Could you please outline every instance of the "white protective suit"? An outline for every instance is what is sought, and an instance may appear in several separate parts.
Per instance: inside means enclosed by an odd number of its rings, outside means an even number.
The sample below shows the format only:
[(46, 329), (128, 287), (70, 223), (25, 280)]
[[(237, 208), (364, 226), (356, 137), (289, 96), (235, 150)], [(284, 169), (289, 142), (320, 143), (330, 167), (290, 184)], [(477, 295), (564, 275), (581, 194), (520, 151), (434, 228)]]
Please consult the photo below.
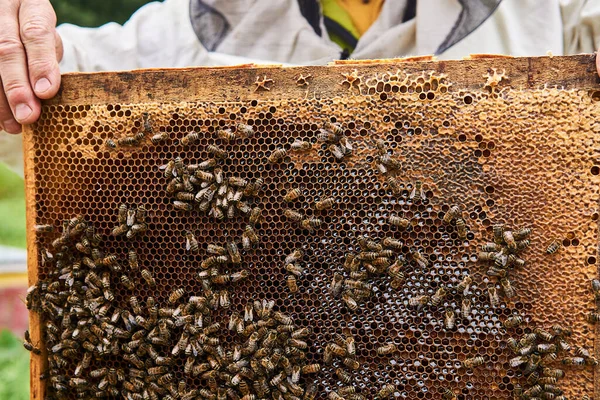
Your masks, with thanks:
[[(341, 48), (329, 39), (321, 19), (314, 28), (302, 14), (298, 0), (167, 0), (148, 4), (135, 13), (124, 26), (112, 23), (96, 28), (82, 28), (66, 24), (58, 27), (65, 49), (62, 71), (92, 71), (166, 67), (183, 67), (203, 65), (228, 65), (252, 61), (266, 63), (301, 64), (320, 64), (340, 58)], [(386, 0), (379, 17), (360, 39), (351, 57), (359, 59), (400, 57), (410, 55), (435, 54), (444, 59), (460, 58), (472, 53), (492, 53), (522, 56), (544, 55), (549, 51), (556, 55), (596, 51), (600, 43), (600, 0), (417, 0), (415, 17), (403, 22), (404, 10), (408, 0)], [(439, 47), (448, 39), (458, 42), (445, 50)], [(454, 32), (458, 37), (448, 38), (461, 21), (463, 32)]]

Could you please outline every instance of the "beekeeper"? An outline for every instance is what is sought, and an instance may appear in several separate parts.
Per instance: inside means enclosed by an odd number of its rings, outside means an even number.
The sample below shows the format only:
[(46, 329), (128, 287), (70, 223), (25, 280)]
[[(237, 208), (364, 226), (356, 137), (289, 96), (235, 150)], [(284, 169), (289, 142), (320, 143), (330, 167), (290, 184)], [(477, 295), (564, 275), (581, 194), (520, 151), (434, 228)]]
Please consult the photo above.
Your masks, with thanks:
[(497, 53), (518, 56), (544, 55), (549, 51), (556, 55), (592, 52), (600, 46), (600, 0), (167, 0), (148, 4), (138, 10), (125, 25), (110, 23), (98, 28), (84, 28), (66, 24), (56, 27), (56, 17), (49, 0), (0, 0), (0, 127), (11, 133), (20, 133), (21, 125), (34, 122), (40, 115), (40, 99), (52, 98), (60, 87), (60, 72), (120, 70), (143, 68), (224, 65), (251, 62), (298, 64), (322, 64), (335, 59), (388, 58), (432, 53), (443, 59), (460, 58), (471, 53)]

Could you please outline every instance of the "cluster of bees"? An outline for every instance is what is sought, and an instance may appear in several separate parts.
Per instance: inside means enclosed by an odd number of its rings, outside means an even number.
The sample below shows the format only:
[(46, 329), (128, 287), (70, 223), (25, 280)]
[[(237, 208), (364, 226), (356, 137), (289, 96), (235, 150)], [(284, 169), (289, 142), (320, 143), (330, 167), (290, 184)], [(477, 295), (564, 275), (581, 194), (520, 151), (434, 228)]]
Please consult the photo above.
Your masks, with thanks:
[[(239, 247), (235, 241), (228, 241), (225, 246), (213, 244), (209, 244), (206, 250), (209, 256), (204, 258), (200, 264), (201, 271), (197, 273), (197, 278), (201, 281), (204, 289), (209, 291), (213, 291), (213, 285), (221, 288), (218, 293), (217, 300), (222, 308), (230, 308), (230, 298), (228, 289), (222, 288), (225, 284), (236, 283), (247, 278), (249, 274), (248, 271), (243, 269), (235, 272), (228, 273), (223, 270), (228, 267), (231, 268), (240, 267), (242, 263), (242, 258)], [(197, 244), (191, 247), (194, 252), (198, 252), (198, 246), (195, 237), (191, 236), (193, 238), (188, 237), (187, 241), (193, 240)]]
[[(359, 370), (361, 366), (356, 357), (356, 343), (354, 339), (351, 335), (346, 335), (334, 334), (333, 341), (326, 344), (323, 354), (323, 359), (325, 364), (334, 366), (335, 370), (335, 375), (342, 384), (346, 385), (328, 394), (328, 399), (333, 400), (363, 400), (367, 398), (356, 391), (356, 387), (352, 385), (353, 379), (351, 372)], [(395, 385), (389, 384), (384, 384), (374, 398), (379, 400), (386, 399), (392, 396), (396, 389)]]
[[(247, 305), (242, 316), (234, 312), (229, 319), (228, 329), (242, 338), (229, 348), (224, 348), (218, 336), (225, 328), (213, 320), (212, 312), (224, 306), (220, 294), (213, 291), (207, 281), (203, 281), (202, 295), (191, 295), (185, 300), (186, 293), (182, 288), (174, 290), (163, 306), (151, 296), (143, 302), (131, 295), (123, 307), (115, 300), (113, 282), (116, 274), (124, 270), (114, 255), (103, 255), (100, 249), (101, 239), (81, 216), (67, 222), (61, 236), (53, 241), (54, 254), (47, 250), (43, 252), (50, 274), (28, 290), (27, 307), (43, 314), (43, 332), (48, 358), (48, 369), (40, 378), (49, 380), (49, 398), (62, 398), (68, 393), (75, 393), (78, 398), (121, 397), (131, 399), (164, 399), (227, 398), (247, 400), (270, 397), (315, 399), (318, 387), (304, 378), (321, 370), (320, 364), (308, 364), (306, 354), (309, 329), (296, 326), (289, 316), (274, 310), (274, 301), (256, 301)], [(199, 376), (208, 383), (204, 388), (189, 388), (185, 381), (176, 382), (174, 369), (177, 357), (185, 357), (184, 375)], [(102, 362), (115, 356), (120, 357), (130, 365), (125, 368), (103, 366)], [(26, 333), (25, 347), (36, 354), (42, 353)], [(92, 253), (99, 254), (94, 263), (82, 261)], [(37, 226), (38, 232), (52, 232), (52, 226)]]
[[(339, 161), (343, 160), (347, 156), (351, 155), (353, 150), (353, 145), (350, 139), (344, 135), (344, 130), (339, 123), (326, 122), (320, 130), (319, 134), (317, 134), (317, 140), (322, 143), (333, 156)], [(288, 154), (288, 150), (284, 148), (278, 148), (271, 153), (268, 158), (268, 161), (273, 164), (280, 163), (284, 161)], [(290, 146), (291, 151), (295, 151), (304, 152), (312, 149), (312, 144), (307, 141), (296, 139)]]
[(394, 286), (400, 285), (404, 278), (402, 270), (405, 264), (403, 257), (399, 257), (398, 253), (403, 245), (401, 241), (388, 237), (384, 239), (379, 243), (366, 237), (362, 236), (358, 238), (358, 243), (361, 250), (358, 254), (351, 253), (347, 254), (343, 267), (347, 275), (346, 279), (342, 274), (335, 272), (328, 291), (335, 297), (341, 297), (348, 308), (353, 311), (357, 310), (360, 301), (372, 295), (372, 284), (367, 281), (372, 277), (379, 275), (386, 274), (390, 276)]
[(139, 235), (143, 234), (147, 230), (146, 215), (147, 214), (143, 205), (136, 208), (130, 208), (125, 204), (120, 204), (118, 211), (118, 225), (112, 230), (112, 234), (115, 236), (125, 235), (127, 239), (132, 239)]
[[(523, 228), (513, 231), (506, 229), (503, 224), (493, 224), (494, 241), (482, 245), (478, 258), (479, 260), (490, 264), (487, 274), (488, 276), (498, 278), (505, 297), (510, 299), (516, 295), (515, 290), (509, 278), (510, 269), (523, 267), (526, 263), (519, 255), (530, 246), (530, 241), (528, 238), (531, 233), (531, 228)], [(499, 296), (490, 294), (490, 299), (493, 307), (497, 307), (499, 302)], [(495, 287), (491, 286), (487, 289), (495, 293)]]
[(220, 221), (234, 218), (239, 214), (248, 215), (253, 209), (245, 200), (257, 195), (263, 184), (263, 180), (259, 178), (253, 182), (249, 182), (245, 179), (233, 176), (227, 177), (221, 167), (219, 167), (219, 162), (227, 157), (226, 151), (215, 145), (208, 145), (207, 150), (215, 157), (200, 163), (184, 165), (183, 161), (179, 156), (160, 167), (166, 178), (170, 180), (166, 188), (166, 193), (173, 197), (173, 206), (177, 209), (183, 211), (191, 211), (196, 209), (213, 217)]
[(526, 385), (516, 385), (513, 394), (516, 399), (543, 399), (566, 400), (563, 391), (558, 385), (559, 380), (564, 377), (565, 372), (561, 369), (554, 366), (562, 356), (561, 363), (566, 366), (584, 366), (589, 365), (594, 366), (599, 363), (586, 348), (576, 347), (574, 356), (566, 355), (572, 348), (568, 341), (572, 333), (570, 329), (556, 324), (549, 329), (535, 328), (533, 332), (524, 334), (520, 339), (509, 338), (507, 342), (510, 349), (517, 355), (508, 361), (511, 368), (520, 368), (526, 379)]

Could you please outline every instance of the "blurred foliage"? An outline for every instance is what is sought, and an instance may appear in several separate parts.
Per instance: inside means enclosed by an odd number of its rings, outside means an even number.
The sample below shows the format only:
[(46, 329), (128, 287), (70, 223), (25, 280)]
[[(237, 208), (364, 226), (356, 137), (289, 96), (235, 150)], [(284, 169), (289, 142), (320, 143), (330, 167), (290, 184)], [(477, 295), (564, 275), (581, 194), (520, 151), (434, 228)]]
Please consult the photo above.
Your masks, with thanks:
[[(24, 183), (23, 179), (12, 171), (4, 164), (0, 162), (0, 222), (0, 245), (5, 245), (24, 248), (26, 247), (26, 225), (25, 212)], [(0, 400), (5, 398), (0, 396)]]
[(0, 330), (0, 399), (21, 400), (25, 400), (29, 399), (29, 353), (24, 349), (21, 341), (8, 330)]
[(96, 27), (112, 21), (122, 24), (139, 8), (150, 1), (146, 0), (103, 0), (99, 1), (81, 0), (50, 0), (56, 12), (57, 16), (58, 24), (65, 23), (70, 23), (81, 26), (90, 27)]

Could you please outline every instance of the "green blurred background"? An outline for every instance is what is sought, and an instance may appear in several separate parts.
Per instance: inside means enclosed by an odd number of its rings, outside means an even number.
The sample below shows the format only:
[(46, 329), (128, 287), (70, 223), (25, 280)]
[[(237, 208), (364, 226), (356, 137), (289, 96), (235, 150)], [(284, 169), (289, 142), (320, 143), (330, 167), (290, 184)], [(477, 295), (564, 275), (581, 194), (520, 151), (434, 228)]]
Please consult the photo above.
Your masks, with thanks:
[[(140, 7), (150, 1), (144, 0), (103, 0), (99, 1), (83, 0), (50, 0), (57, 14), (58, 24), (69, 23), (89, 27), (99, 26), (110, 21), (123, 23)], [(0, 245), (25, 248), (25, 213), (24, 186), (22, 178), (16, 173), (0, 162), (0, 222)], [(10, 332), (0, 328), (0, 400), (22, 400), (29, 399), (29, 355), (22, 345), (22, 341)]]

